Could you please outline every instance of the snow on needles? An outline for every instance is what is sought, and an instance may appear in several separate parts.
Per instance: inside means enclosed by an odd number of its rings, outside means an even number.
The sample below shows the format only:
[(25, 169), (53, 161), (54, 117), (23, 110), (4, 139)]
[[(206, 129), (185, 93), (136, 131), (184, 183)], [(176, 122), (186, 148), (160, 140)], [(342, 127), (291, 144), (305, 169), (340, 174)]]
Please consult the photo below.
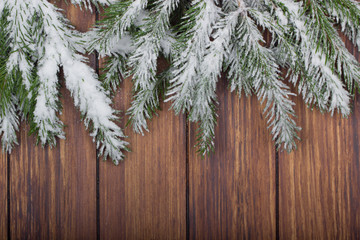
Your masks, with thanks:
[[(118, 73), (133, 77), (134, 89), (134, 99), (128, 113), (135, 132), (143, 133), (147, 128), (147, 120), (153, 117), (160, 105), (160, 93), (168, 97), (165, 101), (171, 101), (175, 113), (187, 113), (190, 121), (199, 122), (197, 144), (201, 153), (206, 154), (214, 148), (215, 129), (217, 122), (217, 105), (216, 86), (222, 73), (226, 73), (230, 89), (248, 95), (255, 94), (264, 105), (268, 124), (277, 147), (290, 151), (295, 148), (300, 128), (296, 124), (295, 120), (294, 102), (290, 99), (294, 94), (286, 82), (293, 84), (308, 106), (316, 106), (322, 111), (333, 113), (337, 111), (346, 117), (350, 112), (350, 100), (355, 87), (360, 86), (360, 65), (353, 55), (347, 50), (339, 35), (338, 29), (345, 33), (355, 45), (360, 43), (360, 4), (354, 0), (331, 1), (309, 0), (304, 5), (302, 1), (290, 0), (195, 0), (191, 1), (159, 0), (150, 3), (146, 0), (127, 0), (115, 3), (109, 6), (106, 17), (95, 30), (90, 50), (97, 49), (101, 53), (110, 57), (105, 75), (106, 82), (114, 88), (119, 84)], [(126, 54), (115, 46), (122, 40), (125, 33), (130, 36), (133, 49)], [(157, 71), (157, 59), (161, 54), (169, 61), (170, 67), (161, 73)], [(265, 41), (264, 37), (265, 29), (271, 33), (271, 39)]]
[[(302, 1), (290, 0), (196, 0), (191, 1), (169, 0), (150, 1), (146, 0), (70, 0), (86, 9), (92, 6), (108, 5), (105, 9), (105, 17), (88, 33), (79, 35), (53, 5), (44, 0), (2, 0), (0, 4), (0, 42), (4, 42), (0, 49), (0, 80), (7, 84), (6, 93), (0, 101), (3, 107), (0, 112), (0, 132), (3, 136), (3, 147), (9, 151), (16, 140), (15, 132), (18, 127), (18, 115), (28, 119), (32, 132), (37, 132), (40, 142), (54, 144), (58, 137), (64, 137), (63, 124), (58, 117), (60, 112), (58, 72), (61, 66), (65, 76), (65, 85), (70, 91), (98, 147), (100, 154), (111, 157), (116, 164), (123, 158), (122, 150), (126, 150), (126, 142), (121, 139), (125, 136), (116, 124), (117, 118), (115, 110), (110, 107), (111, 99), (123, 78), (132, 76), (133, 85), (133, 101), (127, 112), (130, 123), (135, 131), (142, 134), (148, 130), (147, 123), (160, 107), (161, 96), (172, 102), (172, 109), (177, 113), (187, 113), (190, 121), (199, 122), (197, 145), (203, 155), (214, 149), (215, 128), (217, 123), (217, 102), (216, 87), (221, 75), (226, 73), (230, 89), (246, 95), (255, 94), (264, 105), (267, 122), (276, 145), (290, 151), (295, 148), (300, 128), (296, 124), (292, 89), (286, 83), (292, 83), (307, 105), (332, 113), (336, 111), (347, 117), (350, 113), (350, 104), (354, 90), (360, 86), (360, 65), (356, 58), (349, 52), (338, 32), (342, 32), (356, 45), (360, 46), (360, 4), (354, 0), (329, 1), (307, 0), (305, 5)], [(101, 84), (94, 70), (87, 66), (84, 57), (78, 53), (86, 51), (98, 51), (101, 57), (106, 57), (107, 62)], [(160, 55), (167, 59), (169, 66), (159, 73), (158, 62)], [(271, 35), (270, 39), (263, 38), (267, 30)]]
[[(63, 124), (58, 117), (61, 109), (59, 98), (59, 81), (58, 77), (59, 67), (63, 68), (66, 85), (74, 99), (75, 104), (81, 111), (86, 127), (88, 127), (100, 153), (105, 159), (108, 155), (116, 165), (124, 158), (123, 150), (127, 149), (127, 142), (121, 139), (125, 136), (122, 131), (114, 122), (119, 119), (110, 105), (111, 101), (93, 69), (85, 63), (86, 59), (77, 52), (79, 35), (54, 5), (45, 0), (19, 0), (15, 2), (11, 0), (5, 0), (5, 7), (10, 13), (7, 19), (9, 23), (10, 41), (9, 45), (13, 50), (7, 62), (9, 71), (8, 75), (13, 74), (13, 71), (19, 71), (22, 76), (21, 80), (25, 86), (27, 96), (26, 105), (33, 105), (33, 112), (26, 110), (29, 106), (22, 105), (23, 109), (20, 109), (27, 118), (33, 131), (37, 132), (39, 141), (43, 144), (55, 145), (57, 137), (64, 139)], [(6, 113), (1, 119), (0, 130), (5, 138), (9, 127), (8, 121), (16, 122), (17, 119), (6, 118)], [(71, 2), (89, 4), (93, 1), (76, 1)], [(14, 107), (9, 107), (6, 112), (14, 112)], [(102, 5), (109, 1), (97, 1)]]

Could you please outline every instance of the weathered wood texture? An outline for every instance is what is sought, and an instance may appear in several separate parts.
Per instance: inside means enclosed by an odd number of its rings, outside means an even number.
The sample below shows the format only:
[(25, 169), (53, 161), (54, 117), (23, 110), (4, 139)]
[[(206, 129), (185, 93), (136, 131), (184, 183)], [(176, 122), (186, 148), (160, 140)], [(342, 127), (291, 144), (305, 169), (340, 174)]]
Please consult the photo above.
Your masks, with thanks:
[[(80, 119), (80, 112), (74, 108), (72, 98), (67, 90), (62, 89), (62, 101), (64, 108), (61, 118), (66, 125), (66, 141), (60, 140), (56, 148), (52, 149), (35, 146), (35, 137), (28, 137), (28, 126), (23, 123), (20, 130), (19, 145), (11, 156), (10, 163), (11, 175), (10, 179), (11, 199), (10, 203), (11, 235), (11, 239), (96, 239), (96, 152), (95, 147)], [(88, 12), (83, 12), (73, 6), (60, 4), (66, 10), (66, 14), (73, 23), (81, 30), (85, 30), (94, 22), (95, 17)]]
[[(162, 111), (149, 124), (150, 133), (146, 133), (144, 137), (134, 133), (130, 127), (125, 130), (134, 151), (127, 154), (126, 160), (117, 167), (110, 162), (100, 164), (100, 234), (102, 239), (186, 239), (186, 121), (184, 116), (175, 116), (173, 111), (168, 111), (170, 104), (162, 104)], [(126, 79), (122, 84), (120, 92), (115, 99), (116, 109), (125, 110), (130, 107), (132, 86), (131, 79)], [(123, 113), (122, 126), (128, 120)]]
[(7, 158), (7, 154), (1, 153), (0, 156), (0, 239), (7, 239), (8, 229), (8, 203), (7, 198), (8, 200), (8, 193), (7, 195), (8, 189), (8, 177), (7, 172), (8, 174), (8, 168), (7, 164), (8, 160)]
[[(66, 125), (67, 141), (58, 141), (58, 146), (52, 150), (35, 146), (35, 138), (27, 135), (28, 126), (22, 122), (19, 143), (10, 157), (10, 166), (7, 166), (7, 154), (0, 155), (0, 239), (96, 239), (182, 239), (317, 239), (360, 239), (360, 176), (359, 135), (360, 99), (355, 99), (354, 114), (347, 120), (309, 111), (300, 98), (296, 98), (298, 122), (303, 128), (298, 150), (291, 154), (279, 153), (276, 166), (276, 153), (257, 97), (241, 98), (227, 89), (225, 80), (221, 79), (218, 84), (219, 110), (218, 126), (216, 130), (216, 153), (203, 159), (195, 152), (196, 126), (191, 123), (187, 129), (185, 116), (174, 116), (173, 112), (168, 110), (170, 104), (162, 104), (163, 110), (149, 124), (150, 132), (143, 136), (134, 134), (130, 128), (125, 129), (133, 152), (127, 154), (127, 159), (116, 168), (111, 162), (100, 162), (98, 170), (95, 146), (80, 119), (79, 111), (73, 107), (73, 101), (67, 90), (62, 89), (64, 110), (61, 118)], [(83, 32), (94, 23), (95, 15), (70, 5), (59, 3), (60, 8), (66, 9), (65, 14)], [(128, 79), (122, 83), (120, 92), (115, 99), (115, 108), (124, 111), (130, 106), (132, 81)], [(95, 68), (98, 64), (92, 55), (90, 64)], [(128, 119), (123, 112), (122, 127)], [(8, 219), (10, 219), (10, 236), (8, 236)], [(359, 53), (354, 50), (354, 54), (359, 58)]]
[[(338, 113), (332, 118), (330, 114), (323, 115), (316, 110), (312, 111), (306, 107), (301, 98), (296, 98), (296, 111), (299, 125), (304, 127), (299, 136), (303, 139), (298, 145), (298, 150), (290, 154), (282, 152), (279, 157), (279, 176), (280, 188), (279, 203), (280, 239), (360, 239), (360, 170), (359, 137), (360, 101), (357, 95), (353, 108), (353, 114), (347, 119), (343, 119)], [(347, 45), (359, 60), (359, 53), (347, 41)]]
[(280, 167), (280, 235), (282, 239), (360, 239), (360, 196), (359, 183), (360, 179), (358, 130), (360, 126), (356, 120), (360, 115), (359, 109), (360, 101), (356, 102), (353, 116), (346, 120), (337, 115), (332, 118), (328, 115), (322, 115), (316, 111), (310, 111), (300, 101), (296, 108), (301, 126), (306, 126), (301, 133), (302, 141), (297, 151), (289, 155), (285, 153), (281, 154), (279, 159)]
[(259, 103), (255, 97), (239, 99), (238, 95), (229, 91), (226, 87), (226, 79), (221, 79), (218, 85), (218, 96), (220, 103), (218, 112), (219, 116), (216, 131), (215, 154), (203, 159), (197, 154), (195, 149), (196, 131), (195, 125), (191, 125), (190, 130), (189, 184), (190, 216), (190, 239), (275, 239), (276, 230), (275, 223), (275, 150), (267, 129), (265, 120)]

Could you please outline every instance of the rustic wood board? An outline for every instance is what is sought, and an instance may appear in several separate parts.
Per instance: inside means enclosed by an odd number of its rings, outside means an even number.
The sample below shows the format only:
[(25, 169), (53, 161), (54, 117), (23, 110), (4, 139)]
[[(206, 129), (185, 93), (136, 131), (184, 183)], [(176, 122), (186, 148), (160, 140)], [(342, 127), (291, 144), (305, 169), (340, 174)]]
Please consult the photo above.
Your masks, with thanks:
[[(163, 110), (149, 124), (150, 132), (143, 136), (134, 134), (130, 128), (125, 130), (133, 152), (127, 154), (127, 159), (116, 168), (110, 161), (99, 163), (99, 186), (96, 185), (97, 178), (96, 153), (95, 146), (80, 120), (80, 113), (73, 106), (73, 102), (67, 90), (62, 89), (64, 110), (61, 117), (66, 126), (67, 141), (58, 141), (58, 146), (52, 150), (35, 146), (35, 138), (27, 136), (28, 126), (22, 123), (19, 139), (20, 146), (16, 147), (7, 166), (7, 154), (0, 155), (0, 239), (12, 238), (75, 239), (175, 239), (272, 239), (360, 239), (360, 173), (359, 138), (360, 97), (356, 99), (352, 114), (347, 121), (336, 115), (332, 117), (308, 110), (300, 98), (296, 98), (298, 122), (303, 128), (298, 150), (290, 154), (278, 153), (279, 179), (279, 195), (276, 197), (276, 152), (256, 97), (238, 99), (238, 95), (229, 93), (223, 78), (219, 84), (218, 94), (220, 102), (218, 127), (216, 131), (216, 153), (202, 159), (195, 151), (195, 124), (187, 129), (185, 115), (176, 116), (167, 110), (171, 104), (162, 104)], [(85, 31), (94, 23), (95, 15), (59, 1), (58, 6), (66, 10), (65, 14), (81, 31)], [(124, 111), (130, 106), (132, 85), (128, 78), (121, 86), (120, 92), (115, 99), (115, 108)], [(90, 64), (95, 68), (98, 62), (92, 55)], [(359, 53), (347, 43), (352, 52), (359, 58)], [(127, 119), (123, 112), (122, 128)], [(10, 219), (10, 237), (8, 233), (8, 219)], [(7, 201), (10, 197), (10, 216)], [(7, 175), (9, 166), (11, 175)], [(10, 184), (10, 196), (7, 192)], [(97, 186), (99, 195), (97, 200)]]
[(0, 239), (7, 239), (8, 229), (8, 168), (7, 164), (8, 164), (7, 154), (1, 151), (0, 156)]
[(192, 124), (190, 128), (189, 165), (189, 226), (190, 239), (275, 239), (276, 230), (275, 197), (275, 150), (259, 103), (255, 97), (247, 98), (243, 96), (239, 101), (238, 95), (227, 90), (225, 78), (219, 83), (218, 96), (220, 103), (218, 113), (218, 125), (216, 132), (215, 153), (203, 159), (196, 152), (194, 148), (196, 136), (195, 126)]
[[(291, 154), (283, 153), (279, 156), (280, 190), (279, 200), (280, 232), (281, 239), (360, 239), (360, 204), (359, 200), (360, 194), (359, 142), (358, 137), (360, 127), (357, 119), (360, 115), (359, 110), (355, 109), (354, 113), (347, 121), (337, 115), (332, 118), (327, 114), (323, 115), (316, 111), (310, 111), (301, 102), (297, 100), (297, 111), (300, 125), (304, 127), (301, 133), (302, 140), (297, 151)], [(356, 109), (360, 106), (359, 100), (355, 105)]]
[[(290, 154), (281, 153), (279, 157), (279, 180), (280, 184), (279, 207), (280, 239), (360, 239), (360, 156), (359, 152), (360, 114), (360, 101), (357, 95), (353, 108), (353, 113), (347, 120), (336, 114), (332, 118), (330, 114), (323, 115), (316, 110), (312, 111), (306, 107), (301, 98), (296, 98), (296, 112), (298, 117), (297, 121), (299, 125), (303, 127), (300, 136), (302, 140), (298, 145), (298, 150)], [(359, 53), (347, 42), (347, 46), (359, 60)]]
[[(67, 139), (59, 141), (57, 147), (51, 150), (47, 147), (35, 146), (35, 137), (28, 137), (28, 128), (27, 124), (22, 123), (19, 140), (19, 145), (11, 156), (11, 175), (10, 179), (11, 197), (10, 203), (11, 235), (11, 239), (96, 239), (96, 152), (95, 147), (80, 119), (80, 112), (75, 109), (69, 92), (62, 89), (62, 101), (64, 109), (61, 118), (67, 126), (65, 130)], [(57, 4), (66, 10), (67, 17), (81, 30), (87, 29), (96, 18), (88, 12), (84, 12), (73, 6), (63, 4)]]
[[(175, 116), (173, 111), (168, 111), (170, 104), (161, 104), (162, 109), (149, 124), (149, 132), (142, 136), (133, 132), (130, 126), (125, 131), (133, 153), (127, 153), (126, 160), (116, 167), (109, 161), (105, 163), (100, 162), (100, 235), (102, 239), (186, 239), (186, 121), (184, 116)], [(124, 112), (130, 107), (132, 87), (131, 79), (126, 79), (121, 85), (120, 92), (115, 99), (115, 108), (123, 111), (122, 126), (127, 122)]]

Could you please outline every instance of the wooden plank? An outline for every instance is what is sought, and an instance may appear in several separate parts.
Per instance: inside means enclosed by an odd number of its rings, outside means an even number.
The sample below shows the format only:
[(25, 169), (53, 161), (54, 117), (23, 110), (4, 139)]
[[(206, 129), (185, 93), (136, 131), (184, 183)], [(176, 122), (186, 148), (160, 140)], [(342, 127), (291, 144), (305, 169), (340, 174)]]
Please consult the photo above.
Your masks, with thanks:
[[(27, 124), (22, 124), (20, 132), (19, 145), (11, 156), (11, 231), (11, 239), (96, 239), (96, 152), (95, 147), (80, 119), (80, 113), (75, 109), (69, 92), (62, 89), (62, 101), (64, 108), (61, 118), (66, 125), (66, 141), (59, 141), (57, 147), (51, 150), (47, 147), (43, 149), (39, 146), (35, 146), (35, 138), (27, 136), (28, 128)], [(77, 8), (63, 4), (58, 5), (66, 10), (66, 14), (73, 23), (81, 30), (87, 29), (89, 22), (94, 22), (95, 17), (89, 13), (82, 12)]]
[[(173, 111), (168, 111), (170, 104), (162, 104), (162, 110), (149, 124), (150, 133), (143, 136), (136, 134), (128, 127), (125, 132), (129, 136), (128, 140), (131, 144), (132, 152), (127, 154), (126, 160), (116, 167), (109, 161), (105, 163), (100, 163), (100, 235), (102, 239), (186, 239), (186, 122), (184, 116), (174, 116)], [(124, 111), (129, 108), (131, 100), (131, 92), (132, 84), (130, 79), (126, 79), (121, 85), (121, 89), (115, 100), (116, 109)], [(123, 112), (122, 127), (127, 120)]]
[[(296, 97), (296, 111), (299, 125), (303, 127), (300, 135), (302, 142), (298, 144), (298, 150), (290, 154), (281, 153), (279, 157), (279, 170), (280, 192), (279, 197), (280, 239), (360, 239), (360, 157), (359, 153), (360, 113), (360, 100), (357, 95), (353, 108), (353, 114), (347, 119), (343, 119), (337, 114), (332, 118), (329, 113), (323, 115), (316, 110), (312, 111), (307, 108), (300, 97)], [(359, 53), (352, 48), (353, 53), (359, 58)], [(347, 43), (350, 50), (351, 46)]]
[(301, 135), (302, 140), (297, 151), (290, 154), (282, 153), (279, 158), (280, 188), (280, 207), (279, 211), (280, 221), (280, 233), (281, 239), (360, 239), (360, 192), (359, 187), (360, 183), (359, 152), (359, 122), (360, 114), (359, 109), (360, 103), (358, 97), (353, 114), (347, 121), (337, 115), (332, 118), (329, 114), (322, 115), (317, 111), (309, 111), (299, 99), (296, 108), (300, 124), (303, 128)]
[(196, 153), (194, 148), (196, 136), (195, 126), (191, 124), (190, 131), (189, 185), (189, 194), (190, 239), (275, 239), (276, 230), (275, 207), (275, 153), (273, 144), (259, 103), (255, 97), (247, 98), (243, 97), (239, 100), (238, 95), (230, 93), (225, 79), (221, 79), (218, 85), (218, 96), (220, 103), (218, 113), (218, 124), (216, 131), (215, 153), (204, 159)]
[(0, 156), (0, 207), (0, 239), (7, 239), (8, 229), (8, 194), (7, 196), (8, 190), (8, 168), (7, 164), (8, 164), (7, 154), (1, 151)]

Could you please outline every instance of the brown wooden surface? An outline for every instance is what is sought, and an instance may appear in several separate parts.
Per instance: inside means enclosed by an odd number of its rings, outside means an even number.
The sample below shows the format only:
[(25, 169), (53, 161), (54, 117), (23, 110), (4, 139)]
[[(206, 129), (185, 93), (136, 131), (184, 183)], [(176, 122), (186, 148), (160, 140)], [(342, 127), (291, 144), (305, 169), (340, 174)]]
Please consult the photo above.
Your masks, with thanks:
[[(173, 111), (168, 111), (170, 104), (162, 104), (162, 111), (148, 123), (150, 132), (143, 136), (134, 133), (130, 127), (125, 130), (133, 151), (127, 154), (126, 160), (116, 167), (110, 162), (100, 164), (100, 234), (102, 239), (186, 239), (186, 130), (185, 116), (175, 116)], [(131, 79), (126, 79), (122, 84), (120, 92), (115, 99), (116, 108), (124, 111), (130, 107), (132, 86)], [(128, 120), (123, 113), (122, 126)]]
[[(332, 119), (330, 114), (323, 115), (316, 110), (312, 111), (307, 108), (300, 97), (296, 98), (296, 112), (299, 117), (297, 122), (303, 127), (300, 136), (303, 140), (298, 145), (298, 150), (290, 154), (282, 152), (279, 157), (280, 206), (279, 210), (280, 230), (280, 239), (360, 239), (360, 170), (359, 137), (360, 101), (357, 95), (353, 108), (353, 113), (348, 119), (344, 119), (336, 113)], [(348, 47), (359, 60), (359, 53), (347, 42)]]
[[(298, 102), (297, 111), (301, 125), (306, 126), (301, 133), (302, 141), (297, 151), (290, 154), (284, 153), (280, 154), (279, 162), (280, 182), (280, 233), (281, 239), (360, 239), (360, 195), (359, 186), (360, 180), (358, 131), (359, 127), (356, 118), (360, 116), (359, 110), (355, 108), (355, 114), (348, 120), (341, 119), (337, 114), (333, 119), (328, 115), (322, 115), (318, 112), (308, 110), (302, 103)], [(354, 106), (360, 106), (359, 102)]]
[(7, 188), (8, 184), (7, 183), (8, 177), (7, 173), (8, 169), (7, 162), (7, 154), (1, 153), (0, 154), (0, 239), (7, 239), (8, 229), (8, 225), (7, 227), (8, 221), (8, 209), (7, 207), (8, 203), (7, 199), (8, 197), (7, 193), (8, 189)]
[[(58, 142), (58, 146), (52, 150), (35, 145), (35, 137), (28, 137), (28, 126), (23, 123), (20, 132), (19, 141), (20, 147), (16, 148), (10, 159), (11, 178), (10, 182), (11, 196), (10, 206), (11, 234), (11, 239), (96, 239), (96, 149), (81, 121), (79, 111), (74, 108), (69, 92), (62, 89), (64, 111), (61, 118), (66, 125), (66, 141), (62, 140)], [(95, 16), (81, 11), (77, 8), (63, 4), (59, 6), (67, 9), (66, 14), (80, 30), (85, 30), (95, 20)]]
[(193, 124), (190, 129), (190, 136), (189, 181), (190, 187), (189, 191), (190, 209), (190, 239), (275, 239), (275, 153), (262, 111), (259, 103), (255, 97), (248, 98), (242, 97), (241, 101), (236, 93), (231, 94), (226, 87), (226, 80), (222, 79), (218, 85), (219, 111), (218, 126), (216, 130), (216, 153), (203, 159), (196, 152), (194, 147), (196, 138), (196, 130)]
[[(185, 116), (174, 116), (173, 112), (168, 110), (169, 104), (162, 104), (163, 110), (149, 124), (150, 132), (143, 136), (134, 134), (130, 128), (125, 130), (133, 152), (127, 154), (126, 160), (116, 167), (110, 161), (97, 163), (95, 146), (80, 119), (79, 111), (74, 107), (68, 90), (62, 89), (64, 110), (61, 118), (66, 125), (66, 141), (60, 140), (56, 148), (52, 150), (35, 146), (33, 137), (27, 137), (28, 126), (22, 122), (19, 138), (19, 145), (10, 156), (10, 166), (7, 166), (7, 154), (0, 155), (0, 239), (203, 239), (360, 239), (360, 173), (359, 138), (360, 98), (355, 99), (354, 113), (347, 121), (338, 116), (322, 115), (316, 111), (312, 112), (306, 108), (300, 98), (296, 98), (298, 122), (303, 128), (298, 150), (292, 154), (282, 153), (276, 154), (259, 102), (255, 97), (240, 99), (226, 88), (226, 82), (223, 78), (218, 85), (219, 109), (218, 126), (216, 132), (216, 153), (203, 159), (195, 153), (195, 125), (191, 124), (187, 128)], [(67, 16), (81, 31), (87, 30), (95, 20), (95, 15), (61, 3), (60, 7), (64, 9)], [(124, 111), (129, 107), (131, 99), (131, 80), (127, 79), (121, 86), (120, 92), (115, 99), (115, 108)], [(90, 64), (95, 68), (98, 64), (92, 55)], [(127, 119), (123, 113), (122, 128)], [(353, 49), (354, 54), (359, 58), (359, 53)], [(10, 227), (6, 226), (10, 218)]]

